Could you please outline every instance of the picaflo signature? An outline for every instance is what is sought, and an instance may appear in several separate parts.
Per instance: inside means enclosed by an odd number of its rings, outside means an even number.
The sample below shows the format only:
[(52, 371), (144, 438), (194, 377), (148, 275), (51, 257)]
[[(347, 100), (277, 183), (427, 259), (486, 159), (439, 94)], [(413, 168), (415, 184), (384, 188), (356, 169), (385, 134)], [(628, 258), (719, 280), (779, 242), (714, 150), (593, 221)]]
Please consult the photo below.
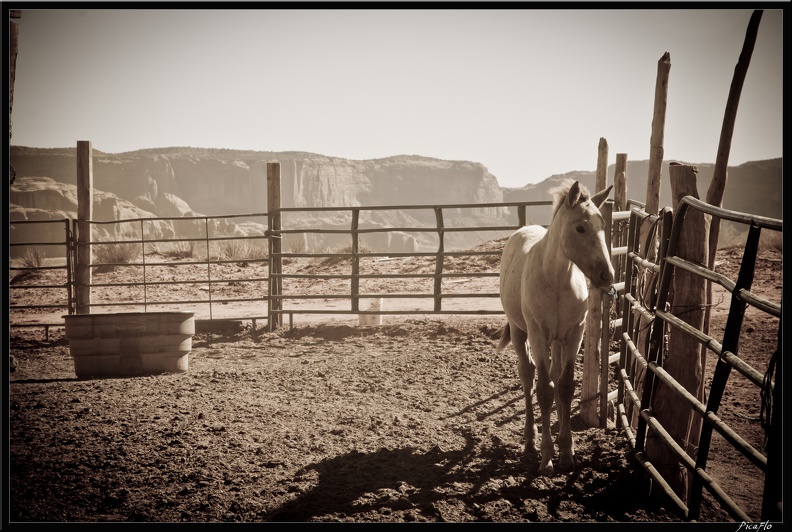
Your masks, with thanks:
[(768, 530), (772, 529), (773, 525), (768, 521), (761, 522), (755, 523), (747, 523), (743, 521), (738, 527), (737, 531), (755, 531)]

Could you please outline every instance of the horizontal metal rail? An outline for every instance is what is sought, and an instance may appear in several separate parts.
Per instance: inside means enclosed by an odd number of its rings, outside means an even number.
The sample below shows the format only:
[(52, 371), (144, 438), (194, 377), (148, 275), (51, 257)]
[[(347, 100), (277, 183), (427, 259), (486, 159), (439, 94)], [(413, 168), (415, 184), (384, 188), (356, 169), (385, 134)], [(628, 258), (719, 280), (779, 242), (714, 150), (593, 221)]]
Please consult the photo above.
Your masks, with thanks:
[[(92, 287), (124, 287), (139, 286), (178, 285), (200, 284), (205, 285), (209, 282), (205, 279), (199, 280), (165, 281), (148, 281), (144, 282), (140, 281), (136, 282), (132, 281), (124, 283), (92, 283)], [(263, 278), (247, 278), (243, 281), (238, 279), (221, 279), (211, 280), (212, 284), (234, 283), (249, 282), (264, 282), (269, 279), (265, 277)]]
[(781, 318), (781, 305), (770, 301), (743, 288), (736, 291), (736, 283), (725, 276), (679, 257), (668, 257), (666, 260), (668, 264), (678, 267), (702, 277), (708, 280), (719, 284), (731, 293), (735, 293), (739, 299), (775, 317)]
[[(360, 299), (434, 299), (436, 294), (422, 293), (359, 293), (356, 297)], [(284, 294), (270, 297), (274, 300), (295, 300), (318, 299), (343, 299), (350, 300), (353, 298), (348, 294)], [(500, 293), (444, 293), (443, 298), (490, 298), (499, 297)], [(310, 311), (298, 310), (294, 313), (321, 313), (319, 309)], [(383, 314), (389, 314), (392, 312), (386, 311), (379, 311)], [(359, 313), (359, 310), (352, 313)], [(498, 311), (500, 314), (504, 311)]]

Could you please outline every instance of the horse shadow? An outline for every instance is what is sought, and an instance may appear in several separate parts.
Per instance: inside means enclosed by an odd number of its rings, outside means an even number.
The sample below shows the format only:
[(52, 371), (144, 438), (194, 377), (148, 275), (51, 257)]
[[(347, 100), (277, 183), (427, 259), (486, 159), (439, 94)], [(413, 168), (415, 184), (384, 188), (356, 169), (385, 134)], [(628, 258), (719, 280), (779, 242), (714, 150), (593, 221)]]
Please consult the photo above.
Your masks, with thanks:
[[(506, 497), (518, 501), (541, 496), (537, 488), (531, 486), (538, 467), (538, 456), (524, 453), (521, 446), (469, 428), (454, 429), (465, 440), (462, 445), (453, 449), (442, 449), (436, 446), (427, 451), (408, 446), (393, 449), (383, 448), (370, 452), (352, 451), (306, 465), (295, 473), (295, 491), (302, 478), (316, 478), (311, 488), (262, 516), (265, 521), (300, 522), (316, 520), (328, 516), (353, 518), (371, 513), (380, 515), (407, 510), (419, 511), (422, 518), (432, 521), (445, 521), (441, 510), (448, 499), (457, 498), (467, 507), (472, 521), (479, 518), (476, 508), (485, 507), (489, 502)], [(522, 410), (513, 415), (514, 404), (522, 401), (521, 389), (518, 383), (449, 415), (445, 419), (476, 411), (478, 422), (488, 418), (496, 425), (512, 422), (515, 416), (522, 417)], [(566, 484), (576, 481), (577, 474), (573, 472), (562, 481), (556, 480), (552, 483), (560, 498)], [(502, 483), (497, 491), (484, 486), (493, 479), (497, 482), (511, 477), (511, 483)], [(514, 483), (515, 477), (524, 480)]]
[(474, 453), (476, 438), (466, 433), (464, 446), (460, 449), (445, 451), (436, 446), (427, 452), (411, 447), (392, 449), (383, 448), (369, 453), (363, 453), (355, 450), (308, 465), (297, 472), (296, 478), (314, 472), (318, 473), (318, 482), (315, 487), (272, 511), (266, 518), (270, 521), (310, 521), (320, 516), (330, 514), (351, 516), (384, 509), (399, 510), (418, 508), (424, 515), (428, 514), (438, 520), (443, 519), (431, 505), (446, 496), (434, 492), (435, 488), (455, 482), (469, 482), (458, 466)]
[[(487, 521), (492, 519), (479, 511), (490, 503), (505, 498), (517, 505), (526, 500), (548, 498), (548, 512), (553, 513), (565, 498), (568, 487), (578, 481), (579, 471), (569, 472), (550, 481), (533, 485), (539, 460), (527, 457), (512, 446), (484, 441), (468, 431), (462, 448), (442, 450), (437, 446), (426, 452), (412, 447), (381, 449), (368, 453), (353, 451), (308, 465), (298, 471), (294, 478), (317, 474), (318, 479), (314, 487), (262, 516), (263, 520), (273, 522), (302, 522), (322, 520), (323, 516), (358, 521), (368, 514), (385, 515), (401, 511), (412, 510), (420, 513), (422, 520), (443, 522), (442, 508), (450, 499), (456, 499), (467, 508), (470, 521)], [(484, 485), (494, 480), (498, 483), (498, 489), (489, 489)]]

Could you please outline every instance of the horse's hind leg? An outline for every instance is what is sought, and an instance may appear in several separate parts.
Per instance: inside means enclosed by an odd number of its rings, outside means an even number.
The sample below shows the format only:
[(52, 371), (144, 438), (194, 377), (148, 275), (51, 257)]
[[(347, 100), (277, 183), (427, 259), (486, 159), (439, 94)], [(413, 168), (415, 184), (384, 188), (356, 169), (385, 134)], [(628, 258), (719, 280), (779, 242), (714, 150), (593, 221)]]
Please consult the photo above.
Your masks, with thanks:
[(512, 324), (511, 323), (510, 328), (511, 339), (518, 357), (518, 371), (524, 393), (525, 407), (525, 426), (524, 430), (525, 446), (524, 454), (533, 454), (537, 452), (536, 443), (536, 426), (534, 418), (533, 409), (534, 382), (535, 376), (535, 365), (530, 353), (530, 349), (527, 345), (527, 333)]

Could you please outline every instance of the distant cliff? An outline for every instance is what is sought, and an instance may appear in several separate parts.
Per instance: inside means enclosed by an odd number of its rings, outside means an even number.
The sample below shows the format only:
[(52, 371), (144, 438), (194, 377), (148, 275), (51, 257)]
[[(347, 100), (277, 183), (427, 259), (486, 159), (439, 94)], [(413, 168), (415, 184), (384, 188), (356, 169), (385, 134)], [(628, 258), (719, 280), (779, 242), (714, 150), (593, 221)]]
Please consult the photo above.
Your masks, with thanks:
[[(727, 180), (722, 206), (727, 209), (779, 219), (783, 219), (782, 184), (782, 158), (748, 162), (741, 165), (728, 167)], [(504, 201), (538, 201), (548, 198), (548, 190), (565, 178), (579, 180), (593, 191), (596, 175), (594, 171), (576, 171), (552, 176), (539, 183), (527, 185), (521, 188), (503, 188)], [(627, 161), (627, 197), (641, 202), (645, 202), (649, 165), (649, 161)], [(705, 199), (714, 171), (714, 164), (686, 163), (697, 167), (697, 188), (700, 199)], [(739, 241), (747, 230), (747, 226), (724, 223), (719, 242), (720, 247), (731, 245)], [(670, 176), (668, 167), (671, 161), (665, 161), (662, 166), (661, 179), (660, 206), (666, 206), (671, 204)], [(615, 165), (609, 165), (607, 181), (610, 185), (614, 182)], [(535, 218), (536, 223), (549, 223), (550, 213)]]
[[(118, 197), (117, 209), (95, 209), (95, 219), (102, 221), (121, 218), (258, 213), (267, 211), (267, 162), (281, 163), (281, 207), (333, 207), (472, 203), (479, 204), (503, 202), (503, 195), (495, 177), (482, 164), (465, 161), (448, 161), (416, 156), (398, 156), (374, 160), (356, 161), (300, 152), (263, 152), (184, 148), (168, 148), (113, 154), (93, 150), (94, 189)], [(75, 149), (43, 149), (11, 147), (11, 162), (17, 173), (18, 182), (11, 190), (11, 205), (48, 211), (68, 211), (70, 205), (68, 188), (76, 185)], [(429, 233), (392, 232), (366, 234), (367, 246), (378, 251), (411, 251), (417, 249), (436, 249), (436, 238)], [(361, 227), (416, 227), (421, 223), (435, 226), (435, 216), (432, 210), (365, 211), (361, 215)], [(473, 209), (463, 213), (447, 213), (452, 219), (444, 221), (447, 226), (507, 225), (508, 208)], [(482, 236), (497, 237), (502, 234), (477, 235), (461, 232), (446, 234), (446, 249), (470, 247), (480, 243)], [(337, 213), (317, 213), (311, 217), (310, 226), (328, 228), (348, 228), (350, 223)], [(341, 246), (345, 238), (307, 236), (299, 246)], [(31, 187), (25, 177), (49, 177), (58, 187)], [(17, 208), (14, 220), (29, 215)]]
[[(551, 176), (543, 181), (520, 188), (502, 188), (482, 164), (403, 155), (373, 160), (350, 160), (302, 152), (273, 152), (186, 148), (163, 148), (116, 154), (93, 151), (95, 199), (94, 220), (103, 221), (134, 218), (261, 213), (267, 211), (267, 162), (281, 163), (281, 201), (284, 208), (466, 204), (482, 204), (515, 201), (549, 201), (548, 189), (564, 178), (577, 179), (593, 190), (595, 172), (579, 171)], [(76, 217), (76, 148), (47, 149), (12, 146), (9, 154), (18, 178), (11, 190), (11, 220)], [(724, 201), (725, 208), (782, 219), (782, 160), (778, 158), (730, 167)], [(371, 250), (396, 252), (437, 249), (437, 236), (429, 232), (366, 233), (360, 238)], [(361, 212), (360, 228), (436, 226), (435, 214), (430, 208)], [(515, 224), (515, 214), (505, 207), (445, 211), (445, 227), (500, 226)], [(332, 229), (349, 229), (349, 216), (330, 211), (295, 217), (292, 227)], [(288, 235), (292, 247), (309, 250), (314, 248), (335, 249), (349, 244), (349, 235), (325, 234)], [(644, 201), (649, 161), (628, 161), (627, 197)], [(483, 241), (504, 236), (505, 232), (450, 232), (445, 235), (446, 250), (471, 248)], [(243, 219), (215, 224), (219, 234), (263, 234), (264, 225)], [(715, 165), (697, 163), (699, 195), (705, 197)], [(550, 208), (534, 208), (528, 212), (529, 223), (549, 224)], [(661, 206), (670, 204), (668, 161), (662, 168)], [(173, 227), (162, 223), (156, 227), (158, 236), (173, 235)], [(720, 240), (721, 246), (731, 244), (735, 235), (726, 230)], [(614, 165), (609, 166), (608, 182), (613, 183)]]

